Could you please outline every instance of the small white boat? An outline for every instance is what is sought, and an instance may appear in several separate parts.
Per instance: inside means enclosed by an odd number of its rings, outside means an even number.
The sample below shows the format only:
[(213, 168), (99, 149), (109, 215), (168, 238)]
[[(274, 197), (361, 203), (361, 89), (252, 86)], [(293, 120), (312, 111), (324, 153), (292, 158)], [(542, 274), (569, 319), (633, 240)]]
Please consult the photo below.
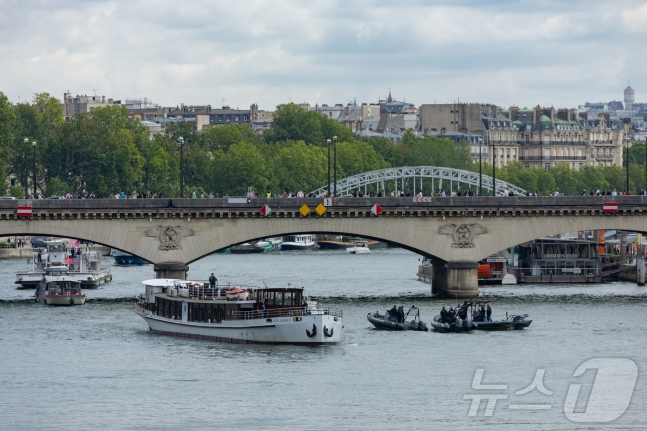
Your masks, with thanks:
[(82, 291), (80, 282), (68, 276), (66, 272), (61, 271), (59, 272), (48, 272), (42, 279), (41, 283), (37, 286), (35, 294), (35, 302), (42, 303), (49, 305), (62, 305), (66, 306), (73, 305), (83, 305), (86, 299), (85, 295)]
[(282, 246), (282, 250), (311, 250), (315, 244), (311, 235), (292, 235), (283, 237)]
[(358, 242), (357, 244), (351, 247), (346, 248), (346, 252), (352, 254), (370, 254), (370, 250), (367, 243)]
[(237, 287), (236, 288), (229, 290), (225, 292), (227, 299), (234, 300), (246, 301), (250, 294), (247, 290)]

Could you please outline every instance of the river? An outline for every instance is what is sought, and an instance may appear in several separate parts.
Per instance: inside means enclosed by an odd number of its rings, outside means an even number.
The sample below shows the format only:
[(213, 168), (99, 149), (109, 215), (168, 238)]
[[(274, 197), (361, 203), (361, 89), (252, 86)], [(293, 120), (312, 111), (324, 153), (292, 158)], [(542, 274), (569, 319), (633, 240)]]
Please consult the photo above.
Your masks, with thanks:
[[(234, 345), (160, 336), (149, 333), (145, 322), (134, 313), (132, 297), (143, 290), (142, 280), (153, 277), (152, 266), (112, 267), (113, 281), (95, 290), (85, 290), (89, 302), (79, 307), (49, 307), (28, 301), (34, 291), (14, 288), (15, 272), (28, 266), (25, 261), (0, 261), (0, 429), (64, 430), (289, 429), (345, 430), (406, 429), (474, 430), (479, 429), (514, 430), (647, 429), (647, 390), (642, 372), (647, 369), (644, 314), (647, 303), (647, 288), (623, 282), (592, 285), (534, 285), (481, 288), (493, 302), (493, 317), (502, 317), (506, 312), (530, 315), (534, 322), (527, 330), (496, 333), (447, 334), (410, 332), (394, 333), (374, 330), (365, 318), (368, 311), (384, 311), (394, 305), (419, 306), (423, 320), (429, 321), (442, 306), (456, 305), (454, 301), (430, 299), (430, 286), (417, 280), (418, 255), (401, 249), (375, 250), (369, 255), (347, 255), (340, 251), (276, 252), (254, 255), (214, 254), (190, 265), (189, 279), (205, 279), (214, 271), (220, 282), (235, 281), (246, 284), (291, 285), (305, 286), (309, 295), (323, 298), (326, 305), (344, 308), (344, 330), (340, 345), (318, 348), (290, 346)], [(627, 411), (612, 423), (589, 423), (587, 402), (595, 377), (594, 368), (575, 378), (574, 373), (583, 362), (595, 358), (624, 358), (638, 365), (638, 377)], [(570, 384), (583, 385), (574, 410), (583, 414), (584, 423), (572, 422), (563, 411)], [(498, 394), (491, 416), (486, 415), (487, 398), (470, 414), (473, 394)], [(525, 394), (515, 394), (531, 385), (539, 369), (543, 371), (544, 394), (537, 388)], [(501, 389), (473, 389), (476, 370), (484, 370), (480, 385), (501, 385)], [(622, 398), (623, 387), (611, 385), (604, 390), (610, 400)]]

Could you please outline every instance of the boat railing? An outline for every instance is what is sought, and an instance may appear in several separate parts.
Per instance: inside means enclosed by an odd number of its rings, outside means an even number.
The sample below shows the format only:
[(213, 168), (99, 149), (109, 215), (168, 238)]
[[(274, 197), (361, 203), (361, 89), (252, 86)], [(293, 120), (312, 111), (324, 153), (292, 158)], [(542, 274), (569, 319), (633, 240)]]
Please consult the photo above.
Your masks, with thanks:
[(258, 310), (240, 311), (236, 311), (231, 314), (231, 318), (241, 320), (264, 318), (295, 317), (310, 315), (330, 315), (336, 317), (343, 317), (343, 313), (342, 309), (329, 307), (319, 308), (292, 307), (290, 308), (285, 308), (271, 309), (262, 311)]

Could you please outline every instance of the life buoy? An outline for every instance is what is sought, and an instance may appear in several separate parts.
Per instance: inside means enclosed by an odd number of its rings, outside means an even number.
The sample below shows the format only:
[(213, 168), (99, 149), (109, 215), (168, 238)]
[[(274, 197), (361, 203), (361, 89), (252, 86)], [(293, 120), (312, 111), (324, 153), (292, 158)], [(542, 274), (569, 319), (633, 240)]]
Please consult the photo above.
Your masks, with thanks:
[(605, 257), (604, 259), (604, 263), (608, 264), (609, 262), (610, 264), (610, 259), (609, 257)]

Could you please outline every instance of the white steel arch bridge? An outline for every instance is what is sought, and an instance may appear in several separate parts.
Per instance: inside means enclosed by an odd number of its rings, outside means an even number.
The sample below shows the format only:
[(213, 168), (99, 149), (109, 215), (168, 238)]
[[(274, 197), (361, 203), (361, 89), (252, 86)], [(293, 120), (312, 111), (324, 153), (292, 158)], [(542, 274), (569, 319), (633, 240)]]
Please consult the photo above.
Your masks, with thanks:
[[(467, 185), (477, 194), (479, 183), (479, 173), (458, 169), (427, 166), (420, 166), (414, 167), (406, 166), (404, 167), (388, 168), (366, 172), (345, 178), (337, 181), (337, 196), (343, 196), (354, 190), (363, 190), (366, 195), (368, 187), (374, 185), (377, 191), (387, 192), (391, 190), (405, 190), (405, 187), (413, 190), (414, 194), (421, 191), (428, 196), (430, 190), (436, 191), (441, 190), (450, 191), (456, 188), (461, 189)], [(496, 179), (496, 190), (502, 192), (506, 189), (511, 190), (516, 194), (521, 194), (527, 191), (512, 184)], [(492, 191), (493, 186), (493, 177), (482, 174), (483, 189)], [(324, 196), (328, 190), (328, 184), (312, 192), (319, 197)], [(331, 194), (334, 189), (334, 183), (330, 183)]]

